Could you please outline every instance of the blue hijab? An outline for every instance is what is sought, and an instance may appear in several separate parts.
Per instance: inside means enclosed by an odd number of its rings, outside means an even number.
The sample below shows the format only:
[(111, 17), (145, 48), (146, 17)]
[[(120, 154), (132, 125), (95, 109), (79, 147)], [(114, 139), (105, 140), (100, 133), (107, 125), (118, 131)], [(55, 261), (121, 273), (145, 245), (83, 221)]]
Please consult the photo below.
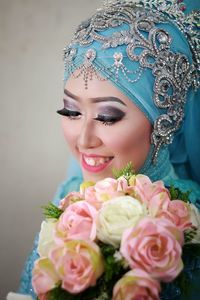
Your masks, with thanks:
[[(155, 164), (153, 166), (151, 158), (153, 152), (152, 147), (140, 172), (148, 175), (153, 179), (164, 179), (167, 175), (169, 179), (178, 177), (184, 179), (192, 179), (200, 184), (200, 97), (199, 90), (195, 92), (191, 87), (187, 93), (187, 100), (184, 113), (185, 113), (184, 121), (180, 129), (174, 135), (173, 143), (168, 146), (164, 145), (162, 146)], [(123, 65), (129, 69), (133, 70), (138, 68), (138, 62), (130, 61), (126, 54), (126, 46), (128, 45), (123, 44), (116, 47), (112, 47), (102, 50), (102, 43), (94, 39), (91, 45), (83, 46), (76, 44), (72, 46), (76, 48), (76, 56), (74, 60), (74, 65), (76, 69), (84, 63), (83, 60), (86, 52), (90, 49), (95, 49), (97, 55), (93, 63), (102, 75), (107, 78), (141, 110), (150, 121), (153, 124), (158, 117), (163, 114), (163, 110), (155, 106), (153, 99), (154, 76), (151, 69), (145, 68), (140, 79), (133, 83), (127, 80), (123, 74), (119, 72), (117, 82), (113, 73), (109, 73), (108, 68), (103, 69), (104, 66), (108, 66), (113, 64), (113, 56), (115, 52), (123, 54)], [(173, 53), (180, 53), (185, 55), (192, 64), (192, 54), (187, 39), (173, 23), (160, 23), (156, 24), (157, 27), (166, 30), (172, 38), (170, 48)], [(108, 28), (100, 33), (105, 36), (111, 36), (117, 32), (128, 29), (128, 24), (123, 23), (119, 26), (112, 28)], [(185, 13), (188, 13), (195, 8), (200, 8), (200, 1), (196, 0), (191, 1), (187, 1)], [(64, 77), (65, 81), (69, 78), (70, 73), (66, 71)]]

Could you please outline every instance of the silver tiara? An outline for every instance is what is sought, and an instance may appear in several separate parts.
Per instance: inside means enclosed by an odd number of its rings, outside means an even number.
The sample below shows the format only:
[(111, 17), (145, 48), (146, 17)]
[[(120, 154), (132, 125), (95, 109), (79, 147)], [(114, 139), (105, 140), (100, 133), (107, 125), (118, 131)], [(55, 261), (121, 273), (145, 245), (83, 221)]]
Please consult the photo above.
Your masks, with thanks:
[[(190, 16), (185, 17), (186, 24), (192, 24), (189, 31), (187, 27), (187, 33), (183, 23), (183, 8), (180, 9), (183, 5), (182, 1), (172, 1), (150, 0), (144, 1), (106, 1), (105, 5), (94, 14), (91, 18), (84, 22), (77, 28), (72, 41), (64, 50), (65, 73), (78, 77), (83, 74), (86, 89), (89, 81), (94, 76), (101, 80), (105, 80), (111, 77), (118, 81), (119, 71), (130, 82), (134, 84), (141, 76), (144, 69), (151, 69), (155, 79), (153, 90), (153, 100), (156, 106), (164, 111), (155, 121), (151, 139), (154, 145), (153, 162), (156, 161), (159, 150), (162, 145), (166, 145), (172, 143), (174, 133), (180, 128), (184, 117), (184, 109), (187, 91), (191, 86), (196, 90), (199, 86), (199, 54), (198, 50), (199, 44), (198, 35), (193, 28), (198, 25), (194, 21), (199, 14), (196, 12)], [(168, 22), (176, 23), (181, 22), (181, 32), (185, 34), (190, 45), (194, 61), (190, 64), (187, 57), (180, 53), (175, 53), (170, 50), (172, 39), (170, 35), (166, 30), (156, 27), (157, 23), (170, 23)], [(99, 66), (98, 60), (106, 56), (106, 49), (115, 48), (122, 45), (126, 47), (126, 54), (119, 52), (115, 52), (112, 57), (112, 63), (108, 65)], [(105, 36), (102, 33), (105, 29), (118, 27), (124, 23), (128, 25), (128, 29), (114, 32), (113, 34)], [(123, 61), (126, 59), (136, 62), (138, 66), (134, 71), (126, 67)], [(95, 40), (101, 44), (102, 51), (97, 51), (93, 48), (88, 48)], [(87, 50), (82, 54), (78, 54), (77, 46), (87, 46)], [(175, 10), (170, 7), (176, 3)], [(138, 48), (140, 49), (140, 54), (135, 53)], [(104, 77), (100, 76), (103, 72)], [(171, 10), (173, 14), (169, 15)], [(82, 62), (80, 65), (77, 61)], [(181, 20), (175, 22), (176, 19)]]

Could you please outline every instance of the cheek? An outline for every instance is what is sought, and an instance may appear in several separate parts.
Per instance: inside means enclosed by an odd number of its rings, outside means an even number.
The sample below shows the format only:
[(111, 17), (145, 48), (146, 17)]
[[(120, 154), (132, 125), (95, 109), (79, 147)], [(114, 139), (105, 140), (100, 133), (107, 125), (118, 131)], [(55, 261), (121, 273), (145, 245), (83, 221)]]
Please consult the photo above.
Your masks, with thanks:
[(65, 139), (68, 144), (68, 145), (72, 150), (75, 146), (75, 144), (77, 137), (77, 131), (72, 124), (73, 123), (69, 121), (66, 117), (62, 117), (61, 121), (61, 125)]
[(125, 154), (130, 151), (138, 151), (138, 149), (142, 149), (140, 150), (146, 149), (150, 147), (150, 138), (152, 130), (152, 127), (150, 123), (146, 120), (144, 122), (130, 126), (129, 122), (123, 124), (123, 126), (120, 124), (114, 128), (114, 126), (112, 129), (112, 126), (106, 130), (106, 135), (104, 139), (106, 146), (112, 148), (114, 152), (123, 153)]

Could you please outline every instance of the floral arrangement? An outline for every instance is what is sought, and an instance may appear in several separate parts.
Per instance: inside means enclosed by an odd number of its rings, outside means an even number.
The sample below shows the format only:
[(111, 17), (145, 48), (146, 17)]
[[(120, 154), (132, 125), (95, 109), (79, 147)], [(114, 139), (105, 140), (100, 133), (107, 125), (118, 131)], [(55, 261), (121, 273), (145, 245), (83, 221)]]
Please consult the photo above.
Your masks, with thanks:
[(52, 204), (45, 207), (46, 220), (42, 222), (39, 238), (38, 251), (40, 258), (35, 262), (32, 279), (32, 285), (39, 300), (84, 300), (103, 300), (110, 299), (114, 300), (141, 299), (155, 300), (160, 299), (161, 285), (176, 280), (181, 276), (184, 264), (182, 259), (184, 250), (199, 244), (198, 238), (200, 225), (200, 216), (197, 208), (188, 201), (188, 193), (184, 194), (174, 188), (167, 189), (162, 181), (152, 182), (147, 176), (133, 173), (129, 164), (125, 169), (117, 173), (115, 178), (106, 178), (96, 183), (90, 182), (82, 182), (79, 192), (70, 192), (60, 203), (58, 208)]

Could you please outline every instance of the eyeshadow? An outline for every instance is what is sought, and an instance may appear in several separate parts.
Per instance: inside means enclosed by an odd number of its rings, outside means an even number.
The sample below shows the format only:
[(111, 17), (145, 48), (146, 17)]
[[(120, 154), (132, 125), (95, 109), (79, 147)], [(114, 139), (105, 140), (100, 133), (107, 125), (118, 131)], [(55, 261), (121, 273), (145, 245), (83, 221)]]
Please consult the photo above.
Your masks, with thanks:
[(111, 106), (104, 106), (106, 107), (102, 107), (98, 109), (98, 114), (110, 115), (113, 116), (113, 115), (118, 117), (122, 117), (120, 118), (124, 117), (125, 113), (121, 110), (115, 107)]
[(64, 104), (64, 108), (71, 109), (71, 110), (78, 109), (78, 107), (75, 102), (70, 100), (70, 101), (66, 99), (63, 99)]

